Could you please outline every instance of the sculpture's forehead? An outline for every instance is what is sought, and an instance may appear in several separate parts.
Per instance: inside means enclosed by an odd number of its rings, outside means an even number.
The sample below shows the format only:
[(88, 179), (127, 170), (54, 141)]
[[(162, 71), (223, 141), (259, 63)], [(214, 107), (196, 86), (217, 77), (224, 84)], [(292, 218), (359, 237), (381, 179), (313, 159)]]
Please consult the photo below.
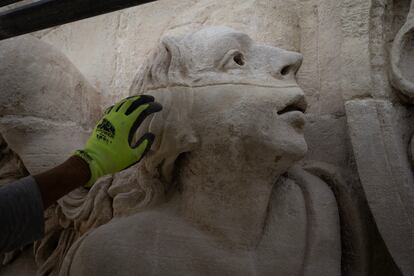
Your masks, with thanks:
[(246, 50), (251, 47), (254, 42), (248, 35), (234, 30), (229, 28), (223, 27), (217, 27), (215, 28), (207, 28), (191, 34), (185, 37), (182, 41), (186, 49), (193, 55), (198, 55), (214, 57), (219, 57), (223, 55), (230, 50), (235, 49), (242, 50)]

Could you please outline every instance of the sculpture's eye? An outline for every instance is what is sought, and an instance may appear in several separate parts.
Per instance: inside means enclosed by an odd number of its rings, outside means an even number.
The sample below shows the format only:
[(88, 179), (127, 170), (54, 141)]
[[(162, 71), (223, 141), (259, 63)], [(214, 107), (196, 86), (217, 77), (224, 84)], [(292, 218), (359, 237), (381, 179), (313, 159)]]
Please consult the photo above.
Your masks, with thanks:
[(244, 66), (246, 64), (244, 55), (238, 50), (230, 50), (230, 51), (226, 53), (219, 66), (225, 70), (230, 69), (237, 69)]

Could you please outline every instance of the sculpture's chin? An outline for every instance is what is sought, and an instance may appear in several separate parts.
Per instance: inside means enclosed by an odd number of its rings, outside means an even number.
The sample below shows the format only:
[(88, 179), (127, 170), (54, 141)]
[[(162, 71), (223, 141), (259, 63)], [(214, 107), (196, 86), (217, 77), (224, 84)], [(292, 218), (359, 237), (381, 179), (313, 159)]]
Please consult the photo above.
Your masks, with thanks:
[(296, 144), (291, 146), (290, 150), (291, 151), (287, 154), (292, 157), (293, 163), (298, 161), (302, 159), (306, 154), (308, 149), (307, 144), (304, 138), (303, 137), (302, 141)]
[(275, 162), (273, 165), (275, 170), (277, 170), (277, 174), (281, 174), (284, 173), (297, 162), (304, 158), (308, 150), (308, 147), (305, 140), (303, 136), (298, 136), (290, 140), (285, 142), (286, 143), (278, 144), (278, 148), (274, 148), (275, 156)]
[(283, 151), (286, 155), (290, 155), (294, 159), (297, 161), (303, 158), (307, 152), (308, 148), (304, 135), (304, 126), (305, 122), (303, 116), (300, 116), (300, 119), (296, 118), (288, 118), (291, 120), (286, 121), (286, 127), (283, 127), (283, 123), (281, 129), (283, 132), (279, 134), (279, 137), (274, 138), (275, 147)]

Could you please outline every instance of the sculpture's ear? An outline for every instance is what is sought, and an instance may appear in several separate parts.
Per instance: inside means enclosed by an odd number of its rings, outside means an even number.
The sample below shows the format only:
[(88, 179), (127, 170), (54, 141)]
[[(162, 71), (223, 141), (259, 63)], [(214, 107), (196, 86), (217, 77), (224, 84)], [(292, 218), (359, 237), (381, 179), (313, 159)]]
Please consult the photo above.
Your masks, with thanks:
[(150, 75), (148, 76), (154, 85), (155, 86), (159, 85), (166, 86), (172, 82), (175, 83), (174, 79), (176, 78), (176, 71), (180, 71), (179, 69), (181, 65), (181, 61), (179, 43), (174, 37), (167, 37), (169, 36), (163, 38), (160, 44), (155, 53), (151, 67), (150, 71)]
[(142, 92), (152, 88), (163, 87), (179, 82), (183, 79), (180, 72), (186, 72), (181, 67), (185, 67), (181, 59), (180, 42), (176, 37), (165, 36), (159, 45), (152, 53), (144, 65), (140, 67), (131, 86), (130, 91), (131, 95), (141, 94)]
[(169, 36), (165, 36), (162, 40), (161, 44), (167, 52), (170, 59), (168, 68), (170, 69), (180, 65), (181, 63), (180, 41), (178, 38), (177, 38)]
[(164, 59), (162, 60), (163, 66), (166, 70), (165, 74), (167, 77), (169, 84), (173, 84), (182, 83), (185, 79), (188, 69), (187, 71), (186, 65), (183, 59), (181, 48), (181, 42), (179, 38), (168, 36), (166, 36), (162, 39), (161, 46), (160, 52), (167, 52), (159, 56)]

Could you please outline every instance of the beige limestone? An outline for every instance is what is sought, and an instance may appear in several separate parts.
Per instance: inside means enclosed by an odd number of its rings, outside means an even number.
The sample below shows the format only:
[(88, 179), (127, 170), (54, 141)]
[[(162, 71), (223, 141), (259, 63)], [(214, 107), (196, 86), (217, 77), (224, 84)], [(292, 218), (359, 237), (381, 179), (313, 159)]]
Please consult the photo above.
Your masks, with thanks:
[[(370, 85), (366, 92), (371, 91), (367, 97), (355, 94), (355, 96), (345, 95), (348, 130), (350, 137), (360, 180), (370, 208), (381, 235), (396, 264), (404, 275), (413, 275), (414, 226), (413, 222), (414, 186), (412, 170), (409, 159), (409, 140), (413, 132), (412, 109), (397, 99), (402, 98), (405, 102), (411, 102), (410, 93), (410, 87), (413, 80), (411, 74), (414, 64), (411, 38), (413, 1), (389, 1), (385, 3), (378, 1), (372, 1), (370, 18), (371, 22), (369, 48), (370, 64)], [(390, 78), (384, 73), (388, 69)], [(394, 41), (389, 45), (387, 39)], [(391, 83), (395, 89), (390, 88)]]
[[(186, 107), (204, 99), (199, 96), (188, 98), (186, 94), (230, 94), (235, 90), (242, 93), (244, 86), (232, 84), (214, 89), (199, 87), (191, 91), (173, 89), (177, 97), (174, 101), (165, 90), (151, 91), (169, 107), (166, 117), (152, 119), (153, 124), (144, 126), (174, 139), (165, 139), (154, 147), (159, 150), (146, 163), (99, 182), (89, 194), (79, 190), (64, 198), (48, 215), (48, 236), (36, 244), (36, 258), (39, 275), (55, 275), (60, 271), (63, 260), (65, 269), (99, 269), (83, 263), (79, 256), (94, 249), (96, 241), (104, 239), (125, 224), (132, 228), (138, 220), (156, 239), (170, 237), (165, 243), (174, 245), (159, 248), (164, 254), (178, 248), (196, 257), (198, 252), (209, 261), (181, 262), (182, 275), (194, 266), (200, 270), (217, 274), (224, 271), (237, 271), (241, 274), (288, 274), (333, 275), (340, 273), (344, 275), (402, 275), (411, 275), (412, 251), (409, 241), (412, 225), (397, 211), (413, 200), (409, 193), (400, 192), (404, 201), (391, 200), (397, 192), (411, 189), (407, 150), (413, 131), (411, 109), (399, 102), (398, 84), (391, 88), (392, 69), (388, 64), (394, 64), (390, 43), (406, 23), (411, 1), (307, 0), (292, 0), (218, 1), (214, 0), (186, 1), (161, 0), (154, 3), (42, 31), (34, 35), (60, 50), (92, 84), (104, 106), (127, 95), (137, 71), (165, 34), (172, 38), (213, 25), (223, 25), (247, 34), (255, 41), (303, 53), (304, 59), (296, 77), (308, 103), (304, 133), (309, 150), (304, 159), (307, 172), (298, 169), (278, 181), (271, 193), (269, 206), (274, 216), (269, 218), (263, 242), (272, 246), (261, 247), (252, 255), (232, 255), (223, 250), (215, 251), (223, 242), (213, 247), (214, 241), (194, 253), (195, 246), (184, 246), (179, 237), (161, 229), (166, 225), (179, 231), (189, 231), (201, 239), (207, 240), (220, 234), (218, 239), (229, 243), (235, 235), (204, 227), (203, 234), (186, 227), (187, 220), (183, 222), (174, 208), (174, 194), (182, 187), (167, 184), (178, 174), (194, 178), (190, 171), (203, 172), (202, 168), (178, 169), (190, 164), (191, 158), (198, 158), (197, 151), (204, 144), (197, 133), (205, 128), (220, 135), (220, 125), (208, 127), (208, 119), (214, 120), (214, 116), (203, 116), (198, 127), (185, 128), (190, 122), (186, 120), (195, 110), (171, 108), (179, 102)], [(393, 44), (403, 55), (403, 75), (409, 77), (411, 54), (409, 44), (400, 44), (397, 36)], [(242, 114), (239, 119), (247, 118), (250, 110), (267, 110), (267, 103), (249, 106), (241, 103), (240, 108), (234, 107), (234, 114)], [(379, 99), (390, 111), (356, 110), (358, 106), (366, 107), (367, 99)], [(265, 136), (278, 137), (266, 124), (266, 113), (253, 118)], [(401, 176), (408, 176), (402, 181), (368, 174), (375, 168), (383, 174), (401, 169)], [(321, 236), (311, 236), (313, 224), (303, 223), (310, 211), (312, 222), (322, 217)], [(53, 121), (52, 133), (60, 131), (59, 137), (67, 137), (67, 122), (60, 122), (58, 115)], [(319, 255), (317, 240), (329, 238), (331, 256)], [(245, 151), (223, 147), (215, 152), (220, 158), (237, 153), (241, 159)], [(146, 92), (147, 88), (138, 83), (145, 76), (139, 73), (130, 93)], [(154, 270), (160, 274), (171, 274), (171, 267), (178, 262), (172, 260)], [(249, 134), (241, 125), (225, 132), (227, 136)], [(89, 260), (107, 268), (101, 273), (110, 273), (112, 268), (95, 258)], [(265, 89), (251, 87), (261, 95), (258, 99), (265, 101)], [(28, 143), (24, 141), (12, 147), (18, 152)], [(53, 136), (49, 135), (53, 148), (61, 148), (61, 143), (53, 142)], [(193, 86), (198, 77), (183, 78)], [(21, 124), (21, 129), (37, 124), (24, 118), (29, 124)], [(390, 167), (386, 166), (396, 155), (399, 161)], [(371, 156), (370, 146), (378, 144), (379, 148)], [(69, 119), (68, 124), (78, 127), (79, 121)], [(65, 157), (67, 149), (58, 151), (61, 159)], [(327, 201), (328, 210), (317, 205)], [(122, 255), (114, 253), (108, 263)], [(42, 139), (38, 132), (29, 139)], [(236, 266), (242, 260), (251, 266)], [(158, 221), (158, 217), (165, 218), (165, 225)], [(249, 198), (235, 193), (240, 200)], [(13, 133), (10, 137), (21, 137), (20, 133)], [(156, 256), (141, 261), (149, 260), (153, 263)], [(115, 268), (123, 263), (114, 261)], [(338, 231), (342, 242), (338, 246)], [(72, 260), (80, 264), (73, 268)], [(250, 240), (242, 238), (241, 245)], [(151, 238), (143, 244), (150, 246)], [(276, 237), (283, 237), (284, 245)], [(179, 75), (173, 80), (184, 80)], [(132, 248), (127, 253), (140, 251)], [(387, 196), (375, 198), (380, 193)], [(119, 240), (126, 239), (119, 233)], [(315, 273), (315, 266), (322, 270)], [(213, 105), (200, 106), (207, 109)]]
[(396, 35), (391, 51), (391, 69), (390, 67), (391, 82), (395, 88), (401, 92), (407, 101), (412, 101), (414, 94), (414, 75), (413, 71), (414, 63), (414, 2), (412, 2), (410, 10), (405, 23)]
[(381, 232), (396, 261), (405, 275), (411, 275), (414, 270), (413, 262), (414, 240), (413, 224), (414, 214), (414, 181), (408, 160), (407, 149), (402, 147), (401, 139), (394, 128), (392, 122), (395, 117), (394, 111), (388, 102), (376, 100), (347, 101), (348, 120), (350, 134), (361, 180), (371, 209)]
[(127, 95), (129, 86), (139, 67), (164, 34), (180, 34), (196, 30), (204, 26), (219, 25), (226, 25), (249, 34), (255, 40), (291, 50), (298, 50), (300, 42), (297, 23), (296, 9), (291, 7), (296, 5), (296, 1), (270, 1), (266, 0), (254, 1), (239, 1), (235, 0), (217, 1), (202, 1), (186, 0), (182, 1), (162, 0), (156, 2), (114, 13), (62, 26), (56, 29), (39, 33), (39, 37), (43, 40), (54, 45), (61, 50), (92, 83), (102, 94), (110, 96), (110, 100)]
[(30, 36), (2, 41), (0, 49), (0, 94), (0, 131), (11, 147), (15, 149), (22, 159), (30, 173), (38, 173), (57, 165), (62, 162), (77, 148), (82, 147), (89, 134), (89, 130), (100, 115), (100, 100), (94, 88), (90, 86), (73, 65), (66, 57), (50, 45)]
[[(361, 273), (368, 266), (363, 220), (350, 208), (349, 192), (340, 187), (335, 195), (326, 183), (298, 168), (290, 172), (288, 178), (281, 178), (275, 185), (271, 182), (305, 154), (306, 145), (303, 139), (303, 119), (295, 113), (278, 116), (277, 112), (290, 105), (295, 108), (305, 108), (303, 94), (292, 78), (300, 65), (301, 55), (283, 50), (256, 44), (244, 34), (225, 28), (209, 28), (183, 38), (172, 36), (165, 37), (157, 50), (138, 74), (131, 87), (131, 93), (151, 93), (165, 106), (163, 113), (156, 115), (142, 127), (141, 131), (152, 131), (160, 137), (146, 161), (111, 179), (99, 182), (87, 196), (81, 189), (61, 200), (57, 209), (59, 222), (52, 216), (49, 220), (49, 235), (35, 246), (41, 274), (56, 273), (71, 275), (113, 273), (123, 274), (175, 271), (179, 273), (213, 273), (217, 270), (240, 274), (258, 272), (262, 274), (289, 272), (308, 275), (321, 274), (338, 275), (342, 269), (340, 262), (350, 265), (347, 271)], [(128, 254), (146, 255), (139, 250), (155, 252), (147, 258), (132, 258), (106, 266), (107, 250), (99, 246), (111, 235), (116, 248), (126, 242), (130, 248), (122, 246), (126, 253), (111, 249), (119, 256)], [(163, 263), (162, 267), (147, 266), (164, 254), (173, 254), (177, 257), (190, 253), (196, 257), (201, 253), (213, 257), (221, 256), (222, 262), (192, 260), (203, 270), (191, 268), (188, 258)], [(348, 241), (351, 258), (341, 260), (340, 230), (338, 210), (336, 198), (340, 199), (342, 216), (354, 218), (342, 221), (344, 229), (355, 234)], [(186, 233), (188, 247), (175, 251), (178, 234)], [(59, 245), (51, 254), (50, 244), (56, 243), (56, 231), (60, 232)], [(283, 200), (296, 210), (292, 218), (286, 210)], [(163, 249), (151, 247), (152, 239), (160, 240)], [(233, 58), (241, 53), (244, 64), (239, 66)], [(269, 207), (278, 219), (276, 224), (268, 215)], [(146, 227), (158, 234), (146, 238)], [(257, 248), (247, 261), (244, 252)], [(280, 73), (286, 65), (290, 67), (285, 76)], [(326, 179), (334, 188), (340, 181), (331, 181)], [(197, 237), (198, 248), (192, 243), (192, 237)], [(136, 238), (137, 228), (144, 235)], [(296, 272), (291, 271), (295, 267), (302, 268)], [(252, 264), (247, 267), (241, 265), (247, 262)], [(113, 220), (104, 226), (98, 226), (108, 222), (114, 216)], [(312, 170), (320, 171), (316, 164)], [(274, 203), (273, 197), (282, 199)], [(260, 115), (253, 119), (250, 114)]]
[[(302, 215), (290, 217), (283, 211), (286, 207), (278, 203), (274, 213), (288, 224), (303, 225), (297, 233), (290, 233), (292, 241), (302, 239), (295, 248), (285, 248), (284, 236), (290, 227), (277, 227), (268, 222), (268, 212), (274, 181), (307, 151), (303, 135), (303, 118), (297, 110), (283, 115), (276, 114), (289, 106), (298, 109), (305, 107), (303, 93), (294, 81), (294, 75), (300, 65), (301, 56), (295, 53), (254, 43), (247, 35), (225, 28), (209, 28), (183, 37), (166, 37), (147, 65), (138, 74), (131, 88), (131, 93), (151, 93), (165, 106), (163, 112), (154, 116), (140, 131), (151, 131), (159, 137), (150, 155), (140, 169), (159, 181), (170, 194), (168, 200), (158, 198), (158, 207), (153, 211), (144, 211), (128, 217), (119, 219), (88, 233), (74, 244), (65, 259), (60, 275), (72, 275), (112, 273), (123, 275), (173, 272), (177, 274), (210, 274), (221, 271), (233, 274), (282, 272), (301, 267), (296, 274), (326, 273), (338, 276), (340, 272), (340, 250), (338, 216), (334, 196), (325, 183), (313, 180), (314, 191), (304, 178), (291, 183), (296, 190), (286, 197), (299, 201), (290, 208), (297, 208)], [(130, 258), (111, 263), (110, 267), (104, 265), (107, 254), (106, 244), (100, 247), (108, 235), (112, 235), (116, 254), (122, 255), (129, 252)], [(134, 182), (119, 182), (110, 193), (116, 202), (131, 203), (129, 189)], [(312, 217), (318, 230), (306, 223), (307, 212), (317, 212), (321, 217)], [(325, 196), (324, 205), (306, 206), (311, 198)], [(142, 185), (154, 180), (141, 177)], [(244, 64), (237, 64), (234, 57), (239, 57)], [(114, 209), (114, 214), (122, 214), (120, 209)], [(250, 114), (261, 114), (253, 119)], [(152, 244), (157, 239), (160, 246)], [(181, 236), (187, 241), (182, 245)], [(181, 155), (179, 164), (175, 159)], [(320, 256), (321, 249), (327, 253)], [(180, 176), (172, 178), (178, 171)], [(263, 233), (263, 227), (270, 228)], [(91, 260), (85, 256), (94, 256)]]

